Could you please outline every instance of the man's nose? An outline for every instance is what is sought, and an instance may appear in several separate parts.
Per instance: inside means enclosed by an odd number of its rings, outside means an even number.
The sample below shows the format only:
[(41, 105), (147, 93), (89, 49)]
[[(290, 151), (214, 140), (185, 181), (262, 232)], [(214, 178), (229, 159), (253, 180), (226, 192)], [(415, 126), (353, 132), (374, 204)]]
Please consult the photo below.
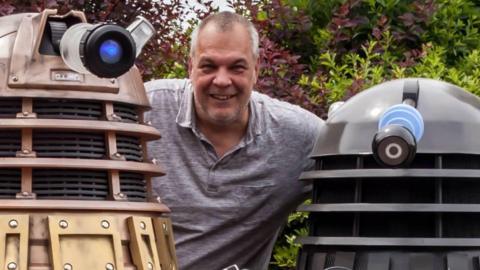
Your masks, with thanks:
[(216, 74), (214, 80), (213, 79), (213, 84), (219, 87), (227, 87), (231, 85), (232, 83), (230, 75), (228, 71), (224, 68), (220, 68)]

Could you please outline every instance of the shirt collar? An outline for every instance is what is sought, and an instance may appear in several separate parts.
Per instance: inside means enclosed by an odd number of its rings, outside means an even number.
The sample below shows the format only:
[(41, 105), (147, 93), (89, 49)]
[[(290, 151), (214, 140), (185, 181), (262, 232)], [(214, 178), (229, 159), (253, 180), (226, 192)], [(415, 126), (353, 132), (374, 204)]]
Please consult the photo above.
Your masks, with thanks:
[[(193, 87), (191, 82), (187, 83), (182, 96), (179, 108), (176, 119), (176, 123), (180, 126), (186, 128), (190, 128), (198, 136), (199, 132), (196, 127), (195, 122), (195, 113), (193, 95)], [(246, 134), (245, 138), (245, 143), (250, 143), (253, 139), (255, 137), (263, 133), (264, 129), (264, 120), (261, 116), (263, 115), (258, 110), (262, 107), (257, 103), (262, 103), (255, 99), (256, 94), (253, 90), (249, 105), (249, 120)]]

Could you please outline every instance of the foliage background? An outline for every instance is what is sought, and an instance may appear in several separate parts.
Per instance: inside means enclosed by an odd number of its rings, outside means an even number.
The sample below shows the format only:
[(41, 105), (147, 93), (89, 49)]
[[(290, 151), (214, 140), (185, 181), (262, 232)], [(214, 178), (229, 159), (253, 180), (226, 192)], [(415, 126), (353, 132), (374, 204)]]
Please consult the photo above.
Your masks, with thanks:
[[(229, 4), (238, 12), (252, 19), (260, 33), (262, 71), (256, 89), (272, 96), (297, 104), (325, 118), (328, 106), (336, 101), (347, 99), (360, 91), (387, 80), (406, 77), (425, 77), (443, 80), (460, 86), (478, 95), (480, 79), (480, 2), (472, 0), (250, 0), (229, 0)], [(72, 9), (85, 11), (90, 22), (114, 21), (124, 26), (141, 14), (157, 28), (156, 38), (148, 44), (137, 63), (145, 79), (187, 76), (186, 69), (189, 34), (198, 21), (215, 10), (210, 1), (184, 1), (178, 0), (160, 1), (80, 0), (76, 1), (58, 0), (0, 0), (0, 16), (23, 12), (37, 12), (47, 8), (55, 8), (64, 13)], [(293, 242), (297, 236), (308, 232), (305, 228), (306, 214), (296, 213), (291, 215), (285, 228), (276, 245), (272, 259), (271, 269), (295, 269), (295, 261), (299, 246)]]

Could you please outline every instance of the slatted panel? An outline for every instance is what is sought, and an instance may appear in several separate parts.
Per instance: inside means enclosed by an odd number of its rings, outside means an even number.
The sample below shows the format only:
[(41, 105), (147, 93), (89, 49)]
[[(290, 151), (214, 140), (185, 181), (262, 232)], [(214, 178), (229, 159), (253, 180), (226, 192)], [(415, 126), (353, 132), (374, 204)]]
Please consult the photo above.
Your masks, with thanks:
[(76, 100), (56, 99), (33, 99), (33, 110), (37, 115), (38, 118), (63, 119), (71, 119), (94, 120), (100, 120), (103, 115), (103, 106), (101, 102), (91, 101)]
[(89, 200), (106, 200), (108, 193), (108, 181), (107, 172), (82, 170), (61, 170), (35, 169), (33, 172), (33, 192), (37, 194), (37, 199), (66, 199)]
[(21, 131), (19, 130), (2, 130), (0, 133), (0, 157), (15, 157), (16, 153), (21, 150)]
[(129, 201), (146, 201), (147, 197), (145, 177), (142, 174), (125, 172), (120, 172), (120, 188), (122, 193), (126, 194)]
[(16, 194), (20, 192), (21, 190), (21, 170), (17, 169), (0, 169), (0, 198), (3, 199), (11, 199), (15, 198)]
[[(316, 159), (316, 170), (326, 172), (318, 180), (305, 178), (312, 181), (314, 189), (312, 203), (317, 207), (311, 207), (312, 211), (309, 216), (310, 226), (310, 238), (319, 242), (306, 242), (300, 258), (307, 258), (304, 267), (299, 269), (323, 269), (321, 265), (325, 262), (325, 267), (338, 267), (336, 255), (345, 250), (358, 252), (355, 256), (354, 270), (376, 270), (433, 269), (437, 270), (457, 269), (480, 270), (479, 256), (480, 248), (475, 241), (480, 241), (480, 216), (476, 210), (480, 201), (480, 179), (472, 176), (452, 178), (442, 177), (442, 169), (468, 173), (480, 169), (480, 155), (458, 154), (432, 154), (418, 153), (409, 168), (399, 170), (423, 169), (434, 170), (439, 173), (434, 176), (395, 176), (387, 179), (375, 173), (376, 169), (390, 170), (379, 165), (371, 155), (324, 156)], [(435, 213), (419, 208), (412, 212), (400, 209), (406, 209), (413, 204), (424, 204), (428, 210), (433, 206), (443, 209), (447, 209), (444, 205), (462, 204), (466, 212), (452, 213), (447, 211)], [(439, 252), (425, 243), (435, 243), (435, 241), (448, 241), (444, 243), (457, 243), (457, 247), (443, 246)], [(372, 176), (364, 175), (356, 177), (348, 176), (345, 170), (354, 170), (366, 169)], [(389, 212), (377, 207), (377, 204), (396, 205), (395, 212)], [(394, 247), (379, 243), (374, 239), (394, 239)], [(345, 210), (345, 203), (365, 208), (354, 208)], [(455, 252), (459, 249), (472, 250), (467, 254), (459, 254)], [(342, 239), (340, 244), (337, 240), (327, 241), (334, 238)], [(383, 252), (381, 257), (377, 256), (378, 252)], [(362, 240), (356, 242), (357, 237)]]
[(123, 122), (138, 123), (139, 117), (138, 113), (137, 108), (136, 106), (126, 104), (118, 103), (114, 103), (114, 113), (121, 118), (122, 123)]
[(22, 100), (20, 99), (0, 99), (0, 118), (15, 118), (17, 113), (21, 112), (22, 110)]
[(35, 131), (33, 134), (33, 150), (36, 151), (38, 157), (65, 158), (101, 159), (105, 158), (106, 153), (105, 144), (105, 139), (103, 134), (70, 132), (40, 131)]
[(117, 137), (117, 151), (125, 157), (127, 161), (136, 161), (140, 162), (143, 161), (143, 152), (140, 144), (140, 140), (138, 138), (130, 136), (126, 136), (117, 134), (116, 139)]

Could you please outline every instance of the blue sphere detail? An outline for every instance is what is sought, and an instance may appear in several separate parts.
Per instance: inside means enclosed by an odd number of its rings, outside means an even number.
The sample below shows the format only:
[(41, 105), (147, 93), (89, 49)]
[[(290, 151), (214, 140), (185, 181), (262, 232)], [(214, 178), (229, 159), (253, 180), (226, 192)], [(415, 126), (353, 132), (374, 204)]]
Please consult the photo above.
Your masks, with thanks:
[(386, 126), (394, 124), (402, 126), (408, 129), (414, 136), (417, 142), (422, 138), (424, 131), (424, 123), (422, 115), (413, 107), (409, 105), (403, 104), (397, 104), (389, 108), (384, 112), (379, 121), (378, 126), (379, 130)]
[(100, 56), (103, 62), (110, 64), (115, 64), (119, 62), (123, 54), (123, 52), (122, 48), (118, 42), (114, 40), (109, 39), (109, 40), (104, 41), (101, 45), (99, 49)]

